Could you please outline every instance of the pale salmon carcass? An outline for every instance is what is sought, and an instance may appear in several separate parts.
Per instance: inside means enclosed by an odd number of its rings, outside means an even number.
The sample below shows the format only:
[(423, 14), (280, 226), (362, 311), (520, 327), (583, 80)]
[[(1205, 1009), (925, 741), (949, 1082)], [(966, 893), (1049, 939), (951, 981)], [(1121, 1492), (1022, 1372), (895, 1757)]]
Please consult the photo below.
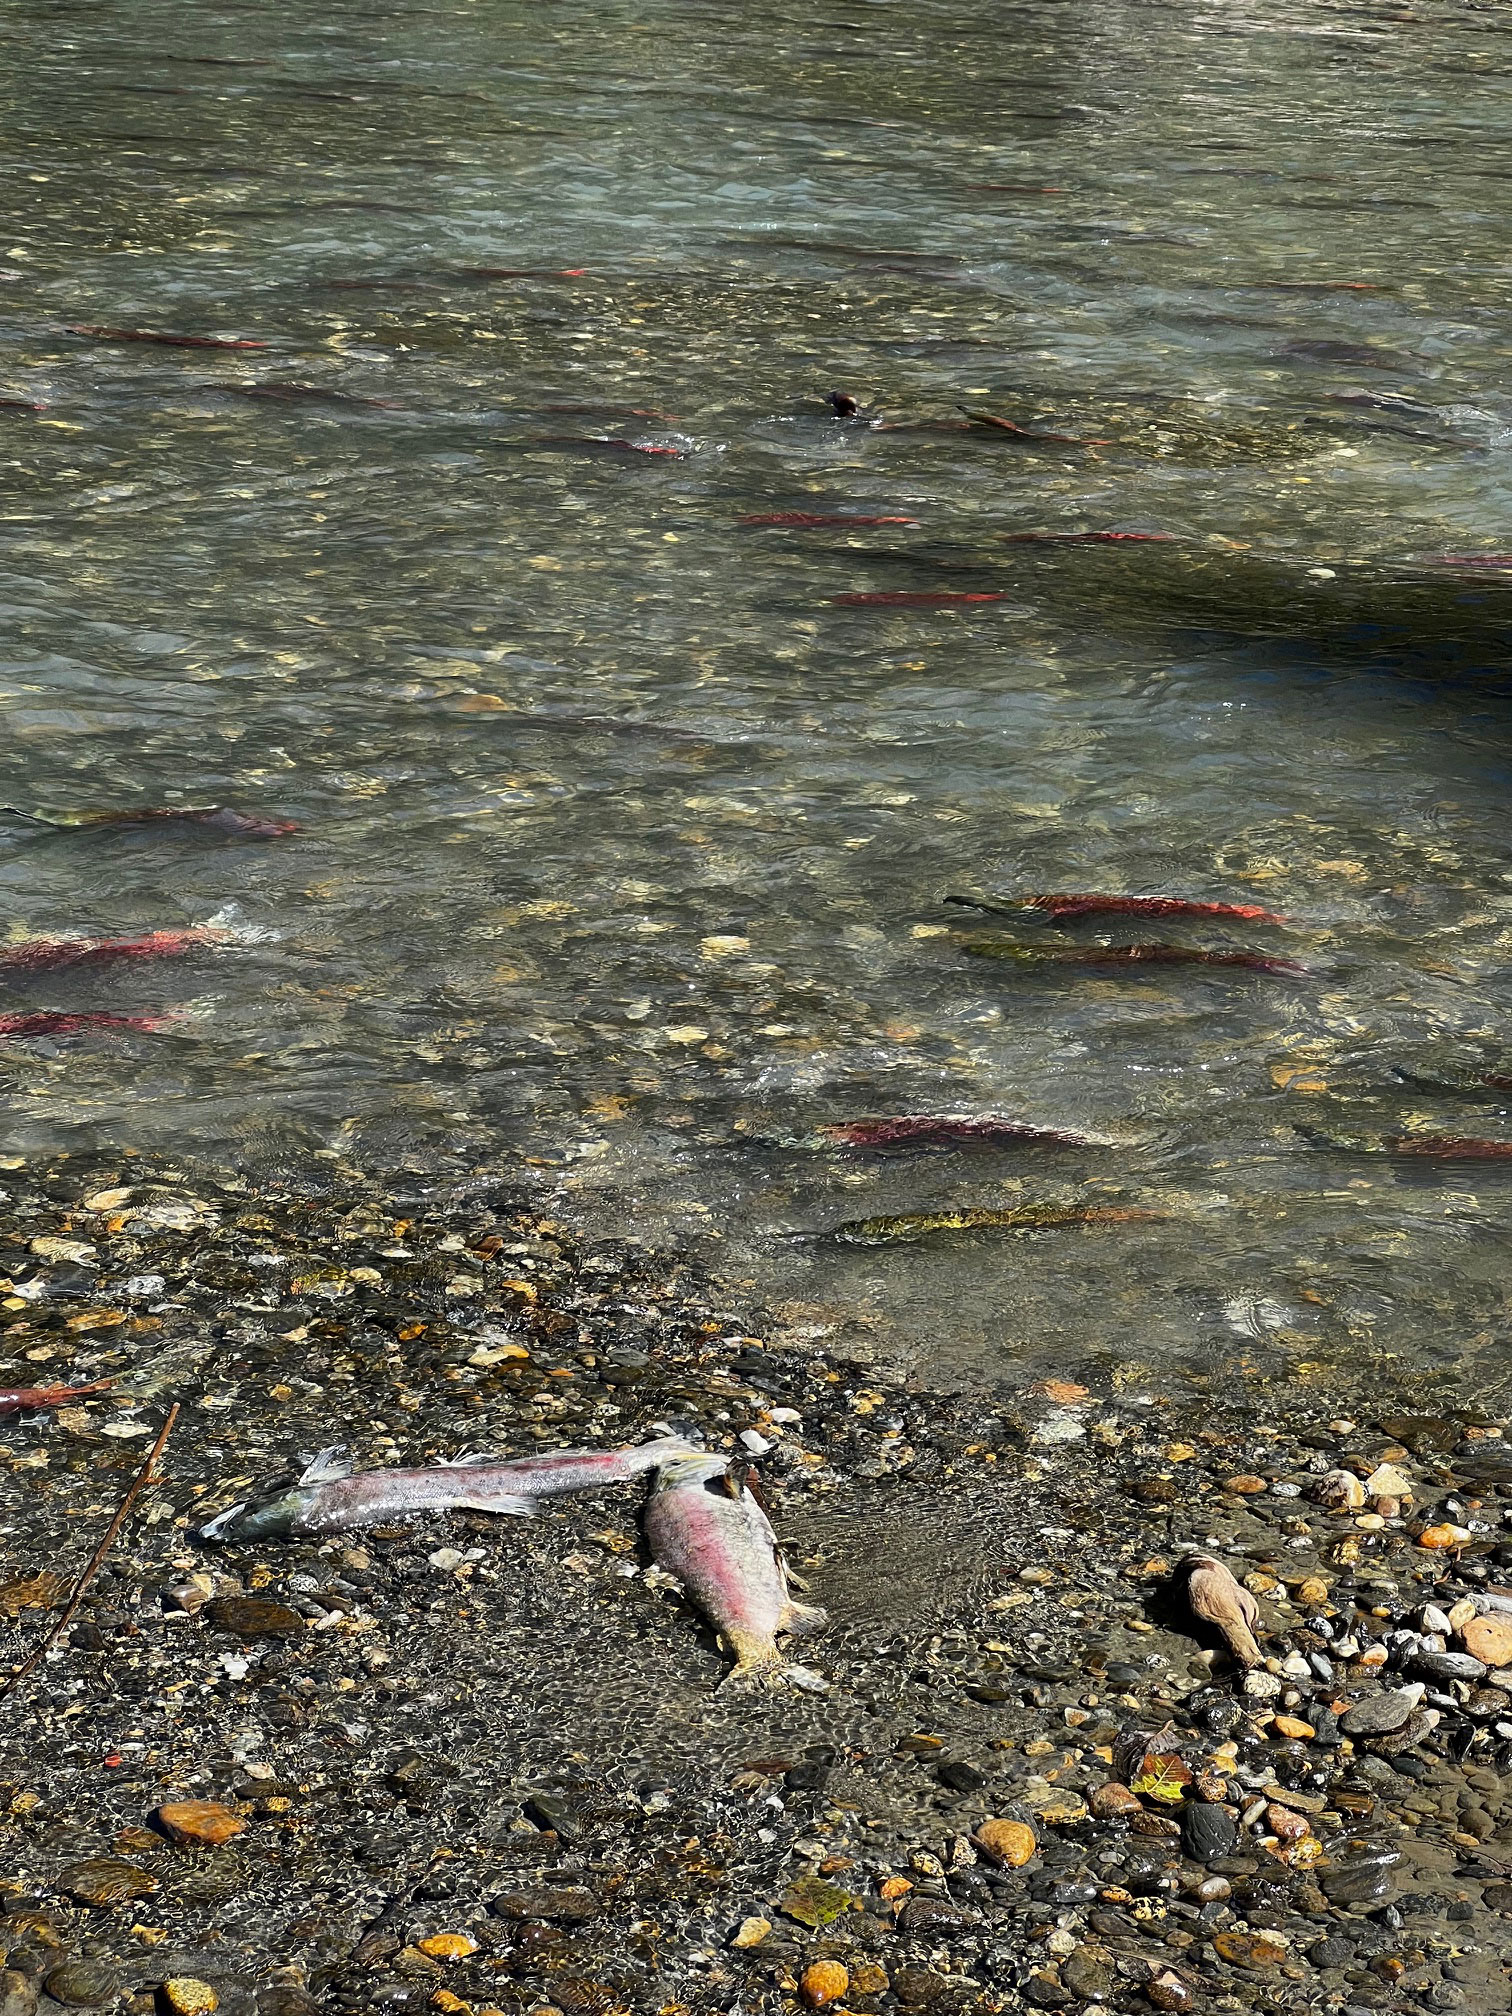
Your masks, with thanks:
[(777, 1539), (761, 1506), (723, 1455), (695, 1453), (660, 1463), (645, 1511), (645, 1529), (657, 1564), (680, 1581), (737, 1661), (723, 1683), (771, 1687), (790, 1679), (802, 1684), (801, 1670), (789, 1666), (776, 1646), (778, 1635), (813, 1635), (825, 1629), (829, 1619), (822, 1609), (794, 1601)]
[(434, 1511), (465, 1509), (501, 1515), (531, 1516), (541, 1499), (618, 1484), (692, 1452), (692, 1444), (671, 1436), (637, 1446), (605, 1450), (562, 1450), (514, 1459), (477, 1458), (425, 1467), (352, 1473), (338, 1447), (320, 1452), (295, 1485), (259, 1507), (232, 1506), (201, 1528), (201, 1537), (213, 1540), (337, 1532)]

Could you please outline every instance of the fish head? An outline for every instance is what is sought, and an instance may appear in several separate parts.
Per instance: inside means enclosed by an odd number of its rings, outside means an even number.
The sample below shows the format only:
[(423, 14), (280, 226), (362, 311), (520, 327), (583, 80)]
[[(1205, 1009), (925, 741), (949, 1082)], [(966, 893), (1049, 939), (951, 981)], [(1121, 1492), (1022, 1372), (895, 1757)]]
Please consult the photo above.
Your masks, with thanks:
[(727, 1477), (730, 1473), (730, 1457), (719, 1453), (694, 1452), (674, 1455), (657, 1467), (653, 1489), (655, 1494), (704, 1486), (714, 1479)]
[(296, 1485), (254, 1509), (248, 1510), (245, 1503), (233, 1506), (210, 1521), (201, 1531), (200, 1537), (206, 1540), (251, 1539), (288, 1534), (296, 1529), (302, 1516), (314, 1504), (317, 1494), (311, 1488)]

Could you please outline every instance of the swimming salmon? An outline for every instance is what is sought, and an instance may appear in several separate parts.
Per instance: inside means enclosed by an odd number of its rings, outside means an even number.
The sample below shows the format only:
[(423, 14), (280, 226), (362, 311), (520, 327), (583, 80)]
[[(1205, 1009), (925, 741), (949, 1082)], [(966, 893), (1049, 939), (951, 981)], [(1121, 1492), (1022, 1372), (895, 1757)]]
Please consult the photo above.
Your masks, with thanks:
[(53, 971), (79, 965), (180, 956), (199, 948), (227, 943), (232, 934), (214, 927), (194, 927), (182, 929), (157, 930), (134, 937), (112, 938), (41, 938), (0, 946), (0, 970)]
[(1064, 894), (1030, 894), (991, 902), (959, 895), (946, 895), (945, 903), (999, 915), (1011, 915), (1022, 909), (1036, 909), (1059, 919), (1094, 915), (1175, 916), (1205, 919), (1228, 919), (1285, 926), (1287, 919), (1260, 906), (1174, 897), (1068, 893)]
[(295, 381), (265, 381), (241, 385), (228, 385), (216, 388), (241, 397), (294, 403), (301, 402), (323, 403), (386, 410), (402, 410), (397, 401), (357, 395), (333, 388)]
[(679, 1437), (666, 1437), (638, 1446), (601, 1451), (563, 1450), (504, 1461), (485, 1457), (415, 1469), (382, 1470), (352, 1474), (339, 1446), (320, 1452), (293, 1487), (253, 1511), (240, 1502), (214, 1517), (200, 1532), (204, 1539), (259, 1538), (271, 1535), (331, 1533), (435, 1511), (462, 1509), (530, 1517), (540, 1499), (622, 1483), (673, 1459), (697, 1452)]
[(0, 1014), (0, 1038), (17, 1038), (78, 1034), (97, 1030), (111, 1032), (127, 1030), (146, 1033), (158, 1033), (178, 1018), (171, 1016), (135, 1016), (85, 1011), (71, 1012), (39, 1011)]
[(1061, 1207), (1032, 1205), (1017, 1207), (984, 1207), (901, 1214), (842, 1222), (822, 1236), (838, 1244), (873, 1246), (908, 1243), (942, 1231), (990, 1229), (1021, 1232), (1068, 1227), (1088, 1227), (1163, 1220), (1167, 1213), (1134, 1207)]
[(1402, 1157), (1418, 1157), (1443, 1161), (1484, 1161), (1512, 1159), (1512, 1141), (1492, 1138), (1418, 1135), (1386, 1137), (1384, 1144), (1387, 1153)]
[(1160, 532), (1137, 532), (1106, 530), (1096, 531), (1079, 531), (1034, 530), (997, 535), (1004, 543), (1043, 544), (1111, 544), (1134, 543), (1174, 543), (1177, 535)]
[(250, 339), (222, 339), (170, 332), (129, 329), (89, 325), (67, 325), (68, 332), (110, 343), (141, 343), (200, 349), (235, 351), (263, 350), (271, 347), (266, 341)]
[(1030, 965), (1122, 966), (1140, 964), (1188, 965), (1243, 969), (1275, 977), (1309, 978), (1308, 969), (1292, 961), (1251, 952), (1209, 950), (1202, 948), (1168, 944), (1139, 944), (1120, 946), (1032, 946), (985, 940), (964, 942), (961, 949), (972, 957), (1016, 961)]
[(1039, 1127), (1029, 1123), (988, 1116), (948, 1115), (906, 1115), (823, 1125), (817, 1132), (826, 1139), (850, 1147), (881, 1150), (908, 1145), (928, 1147), (964, 1145), (1021, 1143), (1062, 1147), (1104, 1145), (1081, 1133)]
[(182, 822), (211, 827), (233, 836), (257, 839), (284, 837), (298, 830), (296, 822), (245, 813), (226, 806), (152, 807), (94, 811), (65, 815), (29, 812), (15, 806), (0, 806), (0, 812), (31, 823), (63, 831), (100, 826), (127, 826)]
[(794, 1601), (776, 1537), (764, 1511), (723, 1454), (692, 1453), (661, 1463), (644, 1514), (645, 1528), (657, 1565), (678, 1578), (737, 1662), (722, 1684), (768, 1688), (800, 1676), (785, 1662), (775, 1643), (779, 1635), (813, 1635), (825, 1629), (829, 1619), (822, 1609)]
[(1488, 1094), (1499, 1095), (1512, 1091), (1512, 1076), (1494, 1072), (1482, 1073), (1460, 1072), (1447, 1068), (1440, 1074), (1429, 1072), (1414, 1072), (1403, 1066), (1394, 1066), (1393, 1075), (1402, 1082), (1433, 1093), (1448, 1093), (1464, 1098), (1479, 1098)]
[(962, 592), (894, 591), (844, 594), (829, 598), (833, 605), (853, 607), (926, 607), (999, 602), (1008, 598), (1007, 592)]
[(973, 426), (986, 427), (1020, 439), (1031, 441), (1093, 447), (1113, 444), (1107, 439), (1067, 436), (1056, 432), (1031, 430), (1005, 417), (979, 409), (970, 409), (962, 407), (962, 411)]
[(899, 525), (917, 527), (920, 522), (917, 518), (900, 514), (872, 515), (807, 513), (803, 512), (778, 512), (743, 516), (738, 522), (744, 526), (801, 529), (818, 529)]

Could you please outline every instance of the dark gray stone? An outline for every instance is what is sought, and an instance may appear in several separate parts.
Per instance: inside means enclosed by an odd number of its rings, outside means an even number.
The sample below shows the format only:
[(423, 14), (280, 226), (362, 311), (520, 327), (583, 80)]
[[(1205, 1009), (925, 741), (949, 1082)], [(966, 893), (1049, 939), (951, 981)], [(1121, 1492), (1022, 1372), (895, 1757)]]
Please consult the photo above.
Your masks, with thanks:
[(1414, 1703), (1408, 1695), (1396, 1692), (1384, 1692), (1366, 1698), (1350, 1707), (1339, 1720), (1339, 1727), (1348, 1737), (1371, 1736), (1390, 1733), (1404, 1726), (1414, 1712)]

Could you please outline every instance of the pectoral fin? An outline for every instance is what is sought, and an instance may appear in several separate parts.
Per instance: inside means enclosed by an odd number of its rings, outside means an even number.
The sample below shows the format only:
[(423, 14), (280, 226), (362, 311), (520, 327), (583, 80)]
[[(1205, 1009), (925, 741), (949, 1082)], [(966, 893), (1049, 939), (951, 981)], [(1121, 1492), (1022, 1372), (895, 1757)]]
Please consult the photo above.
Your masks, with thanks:
[(483, 1493), (471, 1494), (462, 1491), (447, 1501), (452, 1508), (472, 1510), (495, 1515), (534, 1516), (537, 1509), (536, 1502), (529, 1497), (518, 1494)]
[(300, 1486), (344, 1480), (352, 1474), (353, 1466), (345, 1445), (336, 1443), (320, 1450), (305, 1469), (298, 1481)]
[(809, 1604), (789, 1602), (785, 1606), (777, 1626), (777, 1632), (795, 1636), (813, 1636), (821, 1633), (828, 1628), (830, 1621), (827, 1611), (821, 1607)]

